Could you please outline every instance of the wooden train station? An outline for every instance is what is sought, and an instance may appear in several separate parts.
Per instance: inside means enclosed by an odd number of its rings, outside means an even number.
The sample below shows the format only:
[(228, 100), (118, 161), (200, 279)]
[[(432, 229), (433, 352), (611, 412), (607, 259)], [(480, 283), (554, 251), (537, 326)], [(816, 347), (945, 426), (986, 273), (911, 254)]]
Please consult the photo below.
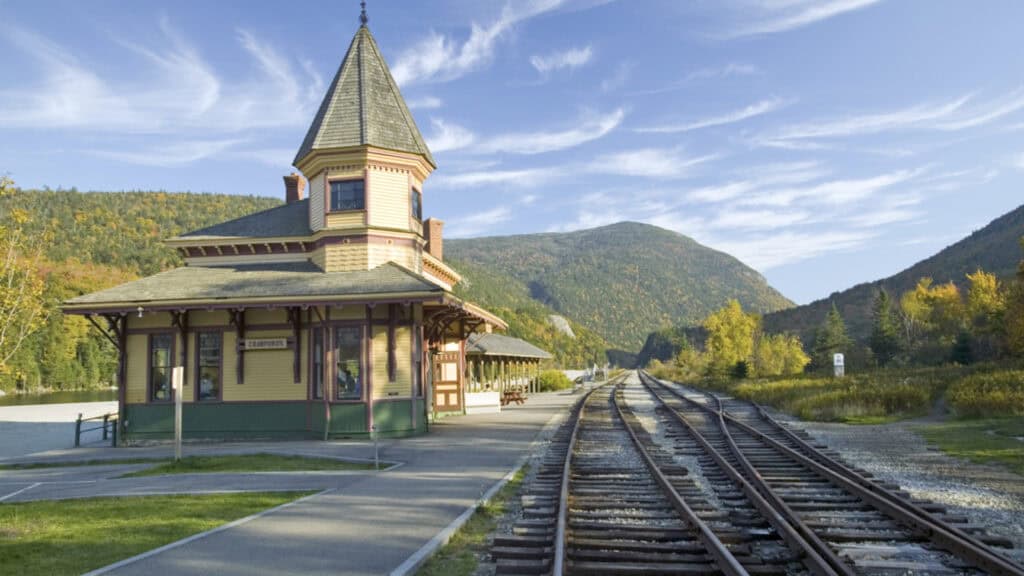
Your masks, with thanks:
[(424, 183), (437, 166), (365, 22), (356, 33), (293, 161), (299, 172), (284, 177), (285, 205), (168, 239), (184, 258), (185, 266), (64, 302), (64, 313), (85, 315), (110, 338), (119, 351), (118, 383), (122, 433), (129, 438), (168, 438), (173, 428), (172, 366), (184, 366), (184, 428), (186, 437), (291, 437), (326, 438), (366, 434), (406, 435), (423, 432), (434, 414), (463, 410), (467, 335), (507, 328), (501, 319), (451, 293), (461, 276), (443, 262), (442, 221), (423, 218)]

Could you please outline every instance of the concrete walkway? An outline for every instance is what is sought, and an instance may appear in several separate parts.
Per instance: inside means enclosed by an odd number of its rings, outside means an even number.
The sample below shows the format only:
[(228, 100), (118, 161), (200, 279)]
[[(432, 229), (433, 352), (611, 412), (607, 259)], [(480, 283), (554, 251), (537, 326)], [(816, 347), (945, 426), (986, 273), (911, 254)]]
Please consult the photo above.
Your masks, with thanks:
[[(434, 425), (427, 436), (381, 442), (381, 458), (402, 464), (388, 471), (317, 474), (228, 474), (118, 479), (108, 478), (132, 466), (108, 466), (73, 469), (0, 471), (0, 499), (22, 486), (27, 489), (8, 498), (6, 502), (106, 494), (127, 494), (219, 490), (327, 489), (327, 492), (248, 522), (116, 569), (113, 574), (223, 575), (284, 574), (389, 574), (468, 508), (522, 458), (545, 425), (566, 413), (566, 407), (578, 396), (562, 393), (532, 395), (526, 404), (509, 408), (501, 413), (453, 417)], [(314, 455), (365, 458), (372, 455), (372, 444), (365, 442), (298, 442), (269, 444), (186, 447), (186, 452), (291, 451)], [(67, 458), (130, 457), (170, 452), (167, 446), (141, 449), (92, 449), (49, 453), (45, 459)]]

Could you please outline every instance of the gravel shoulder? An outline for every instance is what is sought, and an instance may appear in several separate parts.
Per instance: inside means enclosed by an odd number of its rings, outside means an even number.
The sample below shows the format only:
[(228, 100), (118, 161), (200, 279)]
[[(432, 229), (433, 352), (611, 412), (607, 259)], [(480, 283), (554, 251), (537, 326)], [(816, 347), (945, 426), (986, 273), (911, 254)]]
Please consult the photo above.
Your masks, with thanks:
[(795, 428), (802, 428), (817, 440), (838, 451), (849, 464), (865, 469), (879, 478), (899, 484), (914, 496), (946, 505), (954, 513), (965, 515), (974, 523), (985, 526), (990, 534), (1006, 537), (1015, 543), (1015, 548), (1008, 554), (1020, 562), (1024, 562), (1024, 478), (999, 466), (974, 463), (947, 455), (930, 445), (915, 431), (913, 423), (897, 423), (878, 425), (854, 425), (802, 421), (774, 411), (773, 416)]

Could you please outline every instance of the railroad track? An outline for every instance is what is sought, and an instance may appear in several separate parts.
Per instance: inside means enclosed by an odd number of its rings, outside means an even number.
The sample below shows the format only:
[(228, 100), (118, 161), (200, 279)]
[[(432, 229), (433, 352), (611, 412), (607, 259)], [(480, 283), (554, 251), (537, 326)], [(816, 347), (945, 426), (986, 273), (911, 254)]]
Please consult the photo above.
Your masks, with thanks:
[[(665, 385), (641, 372), (641, 381), (656, 399), (660, 412), (678, 422), (701, 444), (707, 456), (733, 466), (811, 547), (837, 572), (865, 574), (958, 574), (983, 572), (1014, 575), (1024, 574), (1024, 568), (996, 552), (991, 546), (1010, 547), (1008, 540), (986, 536), (982, 528), (969, 525), (966, 518), (949, 515), (941, 505), (913, 499), (898, 487), (875, 481), (868, 473), (848, 466), (837, 455), (812, 444), (807, 436), (782, 426), (754, 404)], [(818, 568), (808, 565), (817, 574)]]
[[(700, 464), (703, 473), (697, 478), (677, 460), (678, 447), (668, 447), (654, 439), (623, 400), (624, 389), (622, 380), (592, 392), (576, 406), (567, 422), (557, 432), (535, 477), (522, 497), (523, 513), (510, 536), (496, 537), (491, 550), (499, 574), (793, 574), (808, 573), (835, 574), (802, 538), (793, 532), (749, 486), (744, 489), (733, 482), (739, 473), (715, 468), (714, 462)], [(696, 445), (681, 428), (675, 431), (684, 450)]]
[(1024, 569), (989, 547), (1010, 545), (930, 502), (913, 500), (908, 494), (842, 462), (838, 455), (810, 442), (806, 434), (783, 427), (754, 404), (666, 385), (640, 372), (640, 386), (626, 386), (628, 374), (583, 396), (554, 436), (534, 477), (522, 494), (522, 515), (509, 535), (495, 538), (491, 551), (499, 574), (825, 574), (1024, 574)]

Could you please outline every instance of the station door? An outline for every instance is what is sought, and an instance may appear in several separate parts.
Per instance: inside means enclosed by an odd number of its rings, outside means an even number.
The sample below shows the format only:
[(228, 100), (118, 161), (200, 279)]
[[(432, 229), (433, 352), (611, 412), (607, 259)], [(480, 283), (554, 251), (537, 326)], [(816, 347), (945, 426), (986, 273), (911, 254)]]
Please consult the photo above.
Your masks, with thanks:
[(462, 405), (461, 382), (459, 364), (459, 352), (441, 352), (434, 355), (434, 377), (433, 381), (434, 395), (434, 412), (462, 412)]

